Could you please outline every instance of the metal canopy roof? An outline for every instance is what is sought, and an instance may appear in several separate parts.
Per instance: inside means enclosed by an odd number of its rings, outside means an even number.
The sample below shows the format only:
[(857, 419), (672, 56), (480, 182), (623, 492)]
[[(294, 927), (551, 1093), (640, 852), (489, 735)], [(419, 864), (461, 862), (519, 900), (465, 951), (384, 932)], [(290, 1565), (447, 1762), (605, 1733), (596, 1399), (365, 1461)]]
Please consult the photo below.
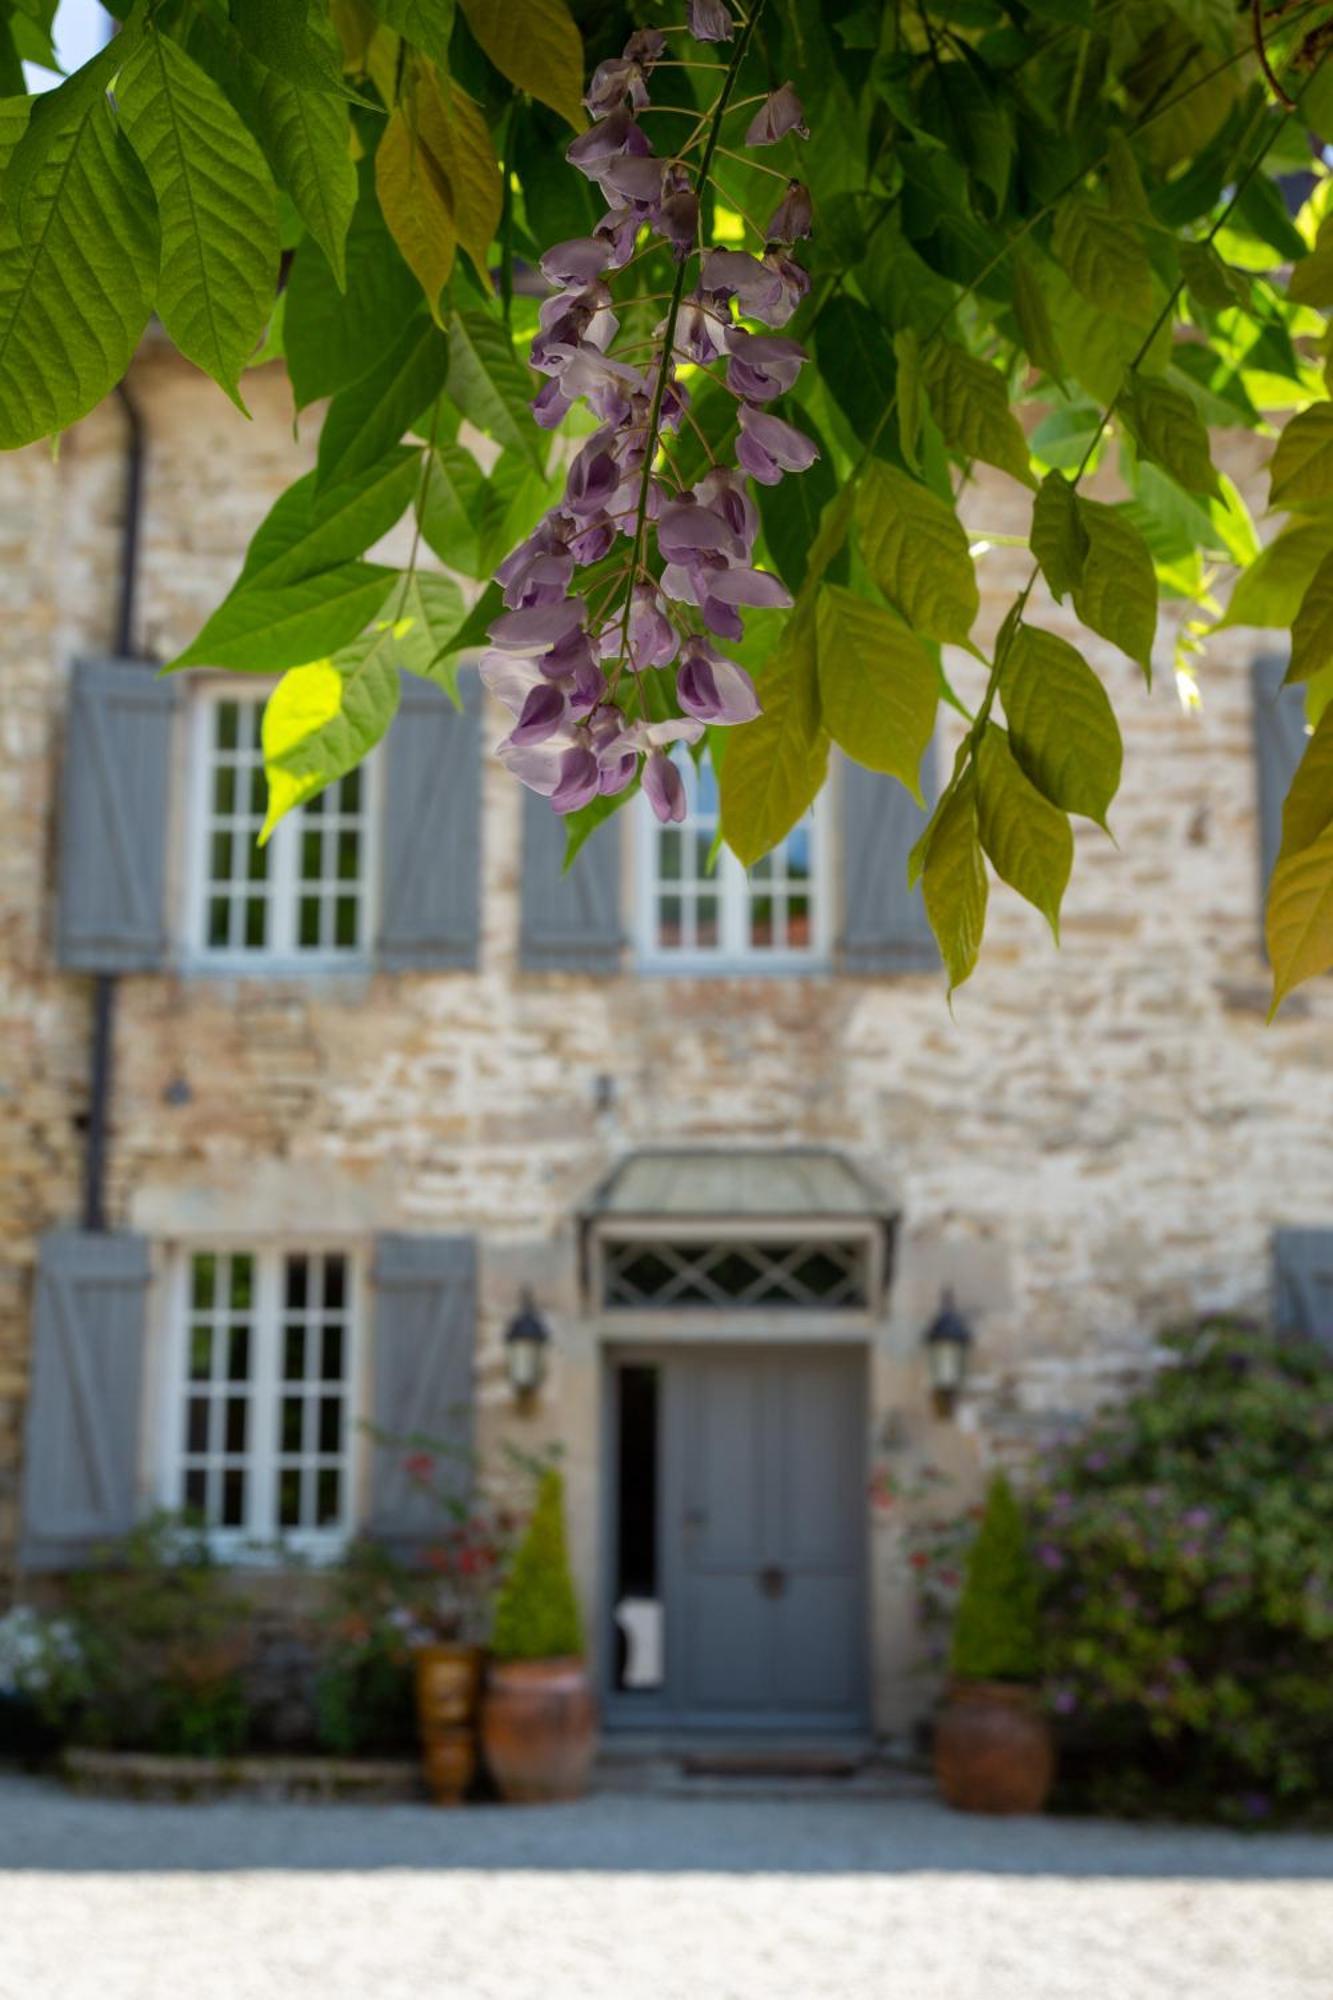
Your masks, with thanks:
[(846, 1217), (882, 1221), (896, 1214), (896, 1205), (842, 1154), (831, 1149), (662, 1148), (635, 1152), (615, 1167), (595, 1191), (584, 1213), (589, 1222), (605, 1217), (684, 1218), (716, 1222), (725, 1218), (760, 1217), (772, 1220)]

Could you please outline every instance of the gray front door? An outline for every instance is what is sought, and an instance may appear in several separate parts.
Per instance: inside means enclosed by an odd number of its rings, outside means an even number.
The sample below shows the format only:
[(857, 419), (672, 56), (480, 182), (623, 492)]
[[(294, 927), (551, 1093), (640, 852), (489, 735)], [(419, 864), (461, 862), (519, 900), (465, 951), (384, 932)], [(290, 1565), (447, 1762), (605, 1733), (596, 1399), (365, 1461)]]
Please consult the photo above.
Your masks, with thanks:
[(810, 1729), (857, 1729), (866, 1719), (864, 1354), (851, 1349), (694, 1350), (671, 1359), (666, 1369), (664, 1515), (666, 1678), (670, 1707), (682, 1725)]

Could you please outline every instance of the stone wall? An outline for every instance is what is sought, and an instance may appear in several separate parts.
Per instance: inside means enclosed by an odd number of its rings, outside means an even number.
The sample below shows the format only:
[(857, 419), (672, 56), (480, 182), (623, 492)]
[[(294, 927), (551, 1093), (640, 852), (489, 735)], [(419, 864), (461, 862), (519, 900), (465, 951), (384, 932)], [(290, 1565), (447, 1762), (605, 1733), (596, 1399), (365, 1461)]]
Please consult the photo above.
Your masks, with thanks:
[[(1165, 636), (1154, 690), (1110, 647), (1092, 645), (1126, 734), (1126, 779), (1112, 816), (1117, 842), (1082, 826), (1058, 951), (1034, 911), (996, 889), (981, 969), (948, 1011), (938, 980), (584, 978), (522, 974), (517, 966), (518, 793), (492, 762), (485, 773), (483, 958), (478, 974), (268, 982), (155, 976), (121, 982), (109, 1196), (112, 1220), (170, 1242), (204, 1229), (475, 1230), (483, 1241), (480, 1390), (491, 1434), (509, 1424), (499, 1336), (522, 1277), (536, 1282), (558, 1331), (552, 1389), (527, 1431), (563, 1433), (569, 1446), (576, 1541), (585, 1584), (593, 1575), (597, 1432), (590, 1356), (578, 1322), (571, 1212), (620, 1153), (650, 1142), (818, 1143), (845, 1148), (902, 1203), (901, 1262), (877, 1352), (875, 1425), (886, 1450), (953, 1462), (966, 1482), (991, 1453), (1019, 1451), (1034, 1429), (1101, 1396), (1142, 1363), (1161, 1322), (1200, 1306), (1263, 1307), (1271, 1225), (1333, 1219), (1333, 988), (1317, 983), (1265, 1028), (1248, 665), (1259, 635), (1226, 633), (1206, 655), (1197, 714), (1179, 706)], [(114, 625), (124, 424), (114, 400), (49, 453), (38, 448), (0, 464), (4, 678), (0, 783), (0, 1548), (12, 1543), (34, 1239), (44, 1226), (78, 1217), (90, 984), (52, 969), (53, 809), (69, 658), (106, 647)], [(251, 530), (275, 494), (311, 460), (314, 426), (296, 443), (280, 371), (247, 378), (253, 424), (171, 354), (147, 351), (133, 373), (149, 432), (139, 643), (164, 658), (185, 641), (230, 581)], [(978, 1322), (977, 1382), (958, 1426), (930, 1422), (916, 1342), (947, 1278)], [(999, 475), (976, 488), (970, 514), (978, 533), (1023, 533), (1027, 498)], [(999, 547), (980, 557), (988, 634), (1028, 570), (1024, 551)], [(902, 1614), (899, 1583), (884, 1583), (884, 1629)], [(1230, 468), (1255, 493), (1253, 463)]]

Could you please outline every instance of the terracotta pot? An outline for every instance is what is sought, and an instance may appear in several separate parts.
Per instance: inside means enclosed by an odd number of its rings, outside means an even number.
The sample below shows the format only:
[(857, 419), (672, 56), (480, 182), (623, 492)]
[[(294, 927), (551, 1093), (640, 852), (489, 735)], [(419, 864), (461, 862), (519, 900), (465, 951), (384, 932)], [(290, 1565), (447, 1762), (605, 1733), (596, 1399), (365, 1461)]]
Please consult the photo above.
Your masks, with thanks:
[(1056, 1773), (1053, 1739), (1033, 1688), (997, 1682), (954, 1682), (937, 1716), (934, 1743), (934, 1763), (937, 1782), (946, 1801), (958, 1810), (997, 1814), (1030, 1814), (1043, 1810)]
[(597, 1745), (598, 1732), (596, 1702), (582, 1660), (569, 1658), (546, 1661), (491, 1663), (481, 1707), (481, 1736), (486, 1761), (502, 1797), (510, 1802), (525, 1803), (575, 1799), (583, 1794)]
[(478, 1647), (442, 1644), (420, 1648), (413, 1657), (418, 1729), (427, 1781), (436, 1803), (459, 1804), (472, 1782), (477, 1769), (476, 1718), (481, 1679), (482, 1653)]

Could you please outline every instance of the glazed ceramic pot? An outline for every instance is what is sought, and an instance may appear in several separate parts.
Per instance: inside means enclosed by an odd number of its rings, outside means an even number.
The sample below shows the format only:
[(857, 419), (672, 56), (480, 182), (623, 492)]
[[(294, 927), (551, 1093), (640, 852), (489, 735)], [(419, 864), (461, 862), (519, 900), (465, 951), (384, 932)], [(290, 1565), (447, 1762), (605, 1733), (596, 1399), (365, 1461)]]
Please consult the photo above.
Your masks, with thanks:
[(935, 1721), (934, 1764), (938, 1786), (947, 1803), (959, 1810), (996, 1814), (1029, 1814), (1042, 1811), (1056, 1775), (1053, 1739), (1034, 1688), (1014, 1683), (958, 1681), (952, 1684)]
[(502, 1798), (513, 1803), (531, 1803), (573, 1799), (583, 1795), (598, 1742), (597, 1706), (583, 1662), (575, 1657), (545, 1661), (491, 1662), (481, 1706), (481, 1734), (485, 1760)]
[(475, 1776), (478, 1762), (476, 1726), (482, 1667), (481, 1648), (459, 1645), (439, 1644), (420, 1648), (414, 1656), (415, 1690), (419, 1737), (427, 1782), (437, 1804), (461, 1803)]

